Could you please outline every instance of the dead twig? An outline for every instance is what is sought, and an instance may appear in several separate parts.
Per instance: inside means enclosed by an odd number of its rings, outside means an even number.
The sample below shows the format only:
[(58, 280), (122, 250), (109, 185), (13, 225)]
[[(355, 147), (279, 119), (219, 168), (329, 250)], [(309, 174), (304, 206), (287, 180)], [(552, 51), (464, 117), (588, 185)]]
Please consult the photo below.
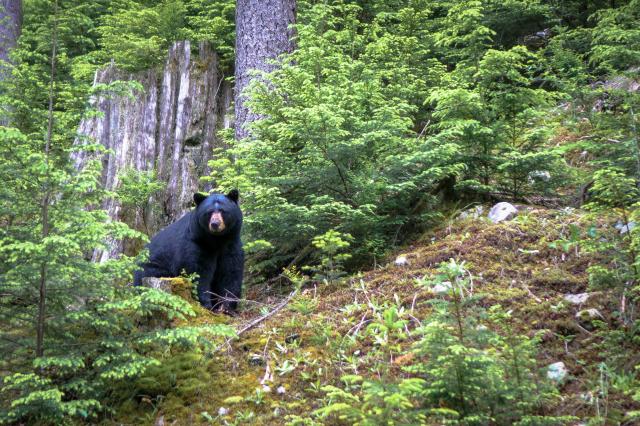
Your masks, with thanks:
[(541, 299), (532, 293), (528, 286), (525, 284), (523, 284), (523, 288), (527, 291), (528, 295), (534, 299), (537, 303), (542, 303), (542, 299)]
[(299, 291), (296, 289), (290, 293), (288, 297), (281, 302), (272, 310), (266, 314), (255, 319), (251, 321), (238, 330), (236, 332), (236, 336), (233, 338), (226, 339), (225, 342), (215, 348), (213, 352), (214, 353), (218, 352), (221, 348), (227, 345), (230, 345), (230, 343), (235, 337), (239, 337), (241, 335), (274, 315), (286, 306), (295, 296)]
[(279, 304), (272, 310), (266, 314), (253, 320), (236, 332), (238, 337), (239, 336), (249, 330), (253, 328), (262, 322), (274, 315), (286, 306), (293, 298), (297, 294), (298, 290), (296, 289), (290, 293), (288, 297)]

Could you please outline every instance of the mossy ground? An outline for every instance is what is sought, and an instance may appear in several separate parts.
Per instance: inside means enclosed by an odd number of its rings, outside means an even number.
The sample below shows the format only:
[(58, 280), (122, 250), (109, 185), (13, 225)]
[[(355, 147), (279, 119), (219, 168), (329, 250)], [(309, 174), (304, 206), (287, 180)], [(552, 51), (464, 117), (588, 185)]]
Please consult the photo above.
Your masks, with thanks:
[[(586, 417), (595, 415), (593, 403), (586, 396), (593, 390), (601, 357), (602, 335), (580, 325), (574, 316), (579, 309), (596, 308), (604, 315), (603, 326), (614, 326), (620, 301), (615, 294), (595, 291), (582, 307), (564, 301), (564, 294), (588, 291), (587, 267), (602, 260), (571, 245), (553, 249), (551, 242), (568, 239), (571, 226), (584, 229), (595, 224), (580, 211), (528, 207), (509, 223), (493, 224), (484, 219), (455, 220), (440, 229), (425, 235), (421, 240), (399, 252), (408, 258), (408, 266), (396, 266), (390, 257), (385, 265), (334, 284), (307, 288), (285, 308), (239, 338), (225, 344), (215, 353), (186, 353), (168, 357), (163, 367), (152, 369), (132, 385), (131, 398), (117, 409), (116, 422), (126, 424), (152, 424), (162, 418), (165, 424), (247, 424), (264, 425), (285, 424), (289, 416), (309, 417), (322, 403), (321, 385), (338, 384), (342, 374), (357, 374), (374, 377), (397, 377), (403, 374), (401, 366), (411, 360), (406, 351), (414, 340), (411, 332), (430, 312), (428, 300), (438, 296), (429, 290), (415, 285), (415, 280), (434, 273), (439, 264), (452, 258), (465, 263), (473, 278), (473, 291), (485, 306), (499, 304), (512, 312), (515, 330), (531, 336), (539, 332), (543, 336), (538, 355), (539, 368), (563, 360), (571, 375), (560, 387), (562, 402), (547, 409), (550, 413)], [(367, 335), (367, 326), (377, 315), (371, 306), (402, 305), (409, 320), (404, 337), (391, 339), (383, 345)], [(238, 317), (230, 318), (199, 309), (194, 322), (199, 324), (227, 321), (240, 327), (260, 314), (252, 303)], [(629, 395), (610, 394), (610, 410), (623, 412), (633, 406)], [(249, 292), (248, 299), (269, 305), (275, 302), (255, 286)], [(174, 291), (190, 298), (190, 289), (181, 288), (178, 279)], [(609, 230), (611, 224), (602, 221), (594, 225)]]

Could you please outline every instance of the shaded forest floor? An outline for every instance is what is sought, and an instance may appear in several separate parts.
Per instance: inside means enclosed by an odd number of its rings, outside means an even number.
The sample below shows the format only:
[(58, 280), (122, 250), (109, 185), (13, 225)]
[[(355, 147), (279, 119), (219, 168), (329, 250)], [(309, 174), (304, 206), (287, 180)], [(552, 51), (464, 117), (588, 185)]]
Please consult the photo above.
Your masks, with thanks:
[[(464, 262), (472, 277), (472, 291), (484, 307), (498, 304), (511, 311), (515, 329), (529, 336), (539, 335), (538, 366), (543, 372), (550, 363), (565, 362), (569, 375), (558, 387), (562, 397), (555, 406), (545, 407), (545, 414), (573, 415), (582, 418), (595, 415), (594, 393), (597, 386), (600, 348), (607, 343), (599, 329), (618, 326), (615, 312), (622, 308), (620, 296), (609, 292), (589, 292), (587, 301), (579, 304), (570, 303), (564, 296), (588, 292), (587, 268), (596, 262), (603, 263), (593, 254), (583, 252), (572, 241), (571, 233), (594, 226), (612, 233), (616, 231), (610, 223), (595, 223), (579, 211), (524, 207), (515, 219), (495, 225), (484, 218), (453, 219), (395, 255), (406, 255), (407, 265), (397, 266), (392, 256), (380, 267), (348, 278), (340, 283), (306, 288), (283, 309), (234, 340), (225, 344), (214, 354), (192, 353), (175, 354), (160, 368), (153, 369), (127, 388), (131, 398), (118, 405), (113, 420), (119, 424), (284, 424), (294, 416), (310, 417), (313, 410), (320, 407), (325, 396), (320, 387), (327, 384), (339, 385), (342, 374), (356, 374), (373, 378), (400, 377), (407, 374), (401, 368), (412, 360), (408, 350), (416, 339), (413, 332), (430, 313), (429, 299), (443, 296), (415, 282), (434, 273), (439, 264), (452, 258)], [(249, 290), (247, 305), (239, 316), (232, 318), (201, 311), (195, 322), (229, 322), (240, 328), (260, 315), (259, 309), (276, 305), (284, 296), (265, 296), (266, 290), (254, 287)], [(398, 305), (407, 321), (403, 335), (381, 340), (368, 331), (368, 325), (377, 320), (385, 307)], [(606, 403), (609, 413), (623, 412), (633, 408), (631, 398), (611, 387)], [(598, 320), (578, 320), (575, 314), (590, 308), (598, 309)]]

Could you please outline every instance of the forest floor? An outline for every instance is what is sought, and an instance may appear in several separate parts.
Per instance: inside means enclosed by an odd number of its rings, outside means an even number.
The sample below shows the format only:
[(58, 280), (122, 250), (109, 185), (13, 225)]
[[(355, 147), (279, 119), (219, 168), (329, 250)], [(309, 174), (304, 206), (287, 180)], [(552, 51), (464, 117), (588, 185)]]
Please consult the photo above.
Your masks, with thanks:
[[(176, 354), (161, 368), (151, 370), (134, 384), (136, 396), (117, 407), (114, 422), (121, 424), (247, 424), (266, 425), (283, 424), (297, 416), (304, 419), (321, 406), (325, 394), (320, 388), (327, 384), (339, 385), (341, 375), (356, 374), (373, 378), (407, 376), (402, 367), (411, 361), (410, 347), (417, 338), (412, 332), (431, 312), (430, 298), (445, 297), (416, 282), (433, 274), (441, 263), (453, 259), (463, 261), (472, 279), (472, 291), (484, 307), (500, 304), (512, 314), (514, 328), (522, 334), (541, 337), (536, 361), (542, 373), (550, 364), (563, 361), (569, 374), (558, 386), (562, 398), (554, 406), (546, 407), (547, 414), (572, 415), (584, 419), (605, 405), (594, 401), (601, 355), (599, 349), (606, 342), (590, 321), (578, 320), (576, 314), (587, 309), (597, 309), (599, 320), (614, 327), (621, 304), (620, 297), (610, 292), (588, 292), (587, 268), (598, 260), (595, 254), (583, 252), (572, 240), (576, 234), (594, 226), (615, 231), (611, 223), (595, 223), (579, 210), (524, 207), (515, 219), (494, 225), (484, 217), (453, 218), (440, 228), (426, 234), (412, 245), (404, 248), (375, 269), (348, 278), (339, 283), (306, 288), (283, 308), (237, 338), (224, 344), (214, 354), (200, 353)], [(267, 296), (264, 288), (253, 287), (248, 291), (248, 302), (241, 314), (233, 318), (201, 312), (195, 322), (224, 321), (240, 329), (271, 307), (277, 305), (288, 292), (283, 290), (279, 296)], [(386, 339), (368, 332), (370, 324), (379, 319), (385, 307), (397, 305), (406, 321), (404, 334)], [(622, 413), (632, 407), (629, 396), (609, 394), (606, 410)], [(570, 303), (564, 296), (588, 293), (587, 301), (578, 304)], [(406, 257), (407, 263), (400, 267), (394, 261), (399, 254)]]

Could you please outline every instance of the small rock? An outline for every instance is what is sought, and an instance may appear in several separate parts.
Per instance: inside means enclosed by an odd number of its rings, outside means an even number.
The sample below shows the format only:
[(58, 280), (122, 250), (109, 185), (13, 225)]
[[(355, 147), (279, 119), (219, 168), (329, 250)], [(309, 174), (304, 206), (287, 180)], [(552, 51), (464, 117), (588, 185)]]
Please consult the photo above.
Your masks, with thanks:
[(619, 231), (621, 235), (623, 235), (629, 232), (634, 229), (637, 225), (636, 222), (631, 221), (630, 223), (624, 224), (622, 222), (618, 222), (615, 226), (615, 228)]
[(580, 320), (588, 320), (598, 318), (605, 320), (604, 316), (600, 313), (600, 311), (594, 308), (590, 308), (592, 309), (585, 309), (580, 311), (576, 313), (575, 317)]
[(229, 410), (228, 409), (224, 407), (220, 407), (218, 411), (218, 415), (221, 416), (226, 416), (229, 412)]
[(164, 420), (164, 416), (160, 416), (156, 421), (154, 425), (155, 426), (164, 426), (165, 424)]
[(536, 170), (529, 172), (529, 173), (527, 178), (529, 183), (530, 184), (534, 184), (534, 183), (542, 181), (543, 182), (547, 182), (551, 180), (551, 175), (548, 171), (544, 170)]
[(517, 215), (518, 211), (515, 206), (509, 203), (505, 202), (501, 202), (493, 206), (488, 215), (488, 218), (494, 223), (498, 223), (507, 220), (511, 219)]
[(406, 256), (405, 255), (401, 255), (396, 258), (394, 263), (395, 263), (396, 266), (404, 266), (408, 265), (408, 261)]
[(469, 218), (477, 219), (483, 215), (484, 213), (484, 207), (480, 205), (479, 205), (462, 212), (459, 216), (459, 218), (463, 220)]
[(552, 380), (558, 383), (563, 381), (566, 376), (567, 376), (568, 372), (564, 363), (565, 362), (557, 362), (552, 364), (547, 367), (547, 377)]
[(577, 294), (565, 294), (564, 296), (564, 300), (575, 305), (581, 305), (587, 301), (589, 297), (589, 293), (579, 293)]
[(290, 344), (300, 339), (300, 335), (296, 333), (290, 335), (285, 338), (285, 343)]
[(266, 363), (265, 362), (262, 356), (255, 354), (251, 354), (248, 361), (249, 365), (254, 366), (262, 366)]
[(596, 328), (596, 324), (594, 324), (593, 320), (599, 319), (603, 321), (606, 321), (603, 315), (595, 308), (587, 309), (578, 311), (575, 316), (580, 326), (583, 330), (592, 331)]
[(437, 294), (445, 294), (449, 292), (451, 290), (452, 286), (451, 282), (447, 281), (445, 281), (437, 284), (431, 288), (432, 291)]
[(270, 393), (271, 391), (271, 387), (265, 384), (263, 384), (262, 387), (262, 391), (266, 393)]
[(280, 385), (276, 390), (276, 393), (280, 395), (282, 395), (286, 393), (286, 390), (284, 386)]
[(594, 399), (593, 393), (591, 392), (585, 392), (587, 393), (583, 393), (579, 394), (580, 399), (588, 403), (592, 403)]

